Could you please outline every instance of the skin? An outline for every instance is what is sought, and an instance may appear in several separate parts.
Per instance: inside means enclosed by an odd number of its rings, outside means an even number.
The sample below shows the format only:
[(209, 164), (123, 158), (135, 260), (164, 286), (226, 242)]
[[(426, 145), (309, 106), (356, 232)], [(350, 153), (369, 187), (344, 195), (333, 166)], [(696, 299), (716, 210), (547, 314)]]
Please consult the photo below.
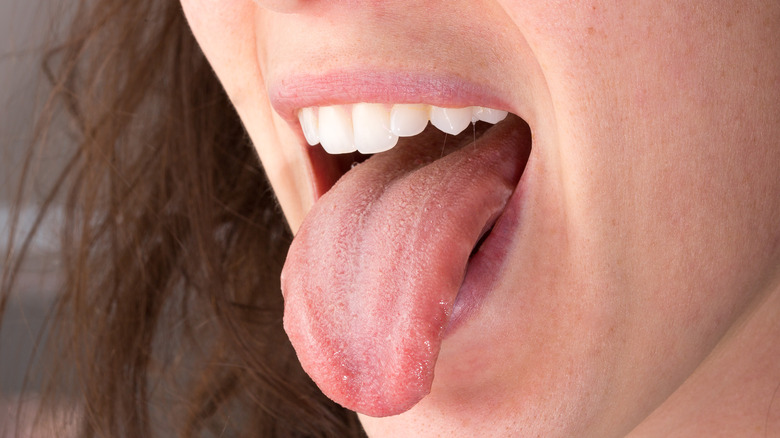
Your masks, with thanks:
[(493, 88), (533, 130), (533, 150), (521, 184), (524, 194), (521, 222), (498, 287), (490, 293), (481, 311), (443, 342), (432, 393), (403, 415), (378, 419), (360, 416), (370, 436), (772, 436), (780, 434), (780, 277), (780, 39), (780, 3), (773, 1), (715, 1), (704, 7), (697, 1), (537, 1), (323, 2), (317, 1), (181, 0), (193, 30), (246, 126), (294, 232), (315, 200), (299, 129), (274, 112), (268, 99), (267, 85), (295, 73), (317, 74), (345, 66), (390, 71), (445, 71)]

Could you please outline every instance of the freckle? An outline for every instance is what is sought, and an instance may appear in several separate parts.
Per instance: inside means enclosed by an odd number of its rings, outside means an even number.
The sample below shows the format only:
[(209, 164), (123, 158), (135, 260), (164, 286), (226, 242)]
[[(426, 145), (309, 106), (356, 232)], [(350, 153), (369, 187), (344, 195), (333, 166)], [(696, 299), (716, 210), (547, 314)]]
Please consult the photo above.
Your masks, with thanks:
[(587, 30), (588, 35), (594, 35), (595, 33), (595, 31), (593, 27), (588, 27)]

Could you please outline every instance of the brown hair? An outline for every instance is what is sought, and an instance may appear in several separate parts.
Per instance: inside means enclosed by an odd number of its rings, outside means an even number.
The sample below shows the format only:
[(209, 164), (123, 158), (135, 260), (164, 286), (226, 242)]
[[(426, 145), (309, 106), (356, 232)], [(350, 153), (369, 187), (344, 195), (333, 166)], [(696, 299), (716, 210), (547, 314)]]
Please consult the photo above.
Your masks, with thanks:
[[(235, 112), (191, 34), (178, 2), (147, 0), (80, 1), (68, 38), (46, 56), (45, 70), (53, 86), (52, 97), (41, 118), (37, 147), (46, 142), (46, 128), (57, 108), (64, 108), (70, 116), (76, 148), (43, 204), (41, 219), (50, 205), (60, 198), (65, 212), (62, 236), (63, 287), (52, 315), (49, 343), (54, 360), (44, 400), (68, 393), (79, 403), (81, 436), (125, 437), (218, 435), (223, 436), (363, 436), (356, 416), (325, 398), (303, 372), (281, 327), (282, 306), (278, 276), (290, 237), (255, 152)], [(12, 289), (31, 236), (5, 255), (0, 316)], [(32, 179), (32, 148), (25, 164), (18, 202)]]

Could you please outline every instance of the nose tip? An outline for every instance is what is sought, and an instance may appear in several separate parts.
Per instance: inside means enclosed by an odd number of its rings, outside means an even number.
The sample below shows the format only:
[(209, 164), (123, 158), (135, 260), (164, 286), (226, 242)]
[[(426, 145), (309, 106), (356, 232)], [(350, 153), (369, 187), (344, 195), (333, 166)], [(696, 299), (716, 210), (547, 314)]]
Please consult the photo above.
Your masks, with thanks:
[(281, 13), (294, 13), (298, 11), (303, 7), (307, 0), (254, 0), (254, 2), (263, 8), (273, 11)]

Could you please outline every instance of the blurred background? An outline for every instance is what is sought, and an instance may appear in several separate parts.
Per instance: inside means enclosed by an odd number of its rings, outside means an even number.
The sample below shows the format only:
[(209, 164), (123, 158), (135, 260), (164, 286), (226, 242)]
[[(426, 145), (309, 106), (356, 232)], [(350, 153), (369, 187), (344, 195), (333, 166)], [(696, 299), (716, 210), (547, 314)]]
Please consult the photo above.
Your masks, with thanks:
[[(36, 151), (32, 167), (36, 180), (24, 193), (24, 201), (21, 205), (19, 226), (12, 238), (10, 234), (9, 218), (17, 193), (21, 168), (32, 140), (36, 115), (45, 104), (48, 88), (41, 72), (41, 63), (47, 38), (56, 38), (59, 27), (68, 21), (61, 11), (71, 2), (58, 2), (54, 0), (0, 0), (0, 260), (9, 263), (5, 258), (10, 239), (14, 238), (18, 242), (27, 233), (36, 215), (38, 206), (52, 179), (62, 164), (64, 153), (68, 148), (66, 137), (60, 131), (54, 135), (46, 149)], [(18, 397), (25, 383), (26, 370), (36, 363), (35, 346), (45, 341), (44, 320), (56, 293), (58, 276), (56, 253), (58, 242), (56, 227), (59, 215), (56, 204), (42, 225), (42, 230), (31, 243), (30, 252), (20, 271), (15, 293), (9, 303), (0, 328), (0, 437), (15, 436), (15, 429), (20, 426), (19, 436), (60, 436), (69, 435), (62, 429), (55, 435), (42, 429), (32, 430), (23, 425), (36, 405), (40, 380), (34, 373), (27, 383), (23, 398)], [(15, 420), (21, 418), (19, 425)]]

